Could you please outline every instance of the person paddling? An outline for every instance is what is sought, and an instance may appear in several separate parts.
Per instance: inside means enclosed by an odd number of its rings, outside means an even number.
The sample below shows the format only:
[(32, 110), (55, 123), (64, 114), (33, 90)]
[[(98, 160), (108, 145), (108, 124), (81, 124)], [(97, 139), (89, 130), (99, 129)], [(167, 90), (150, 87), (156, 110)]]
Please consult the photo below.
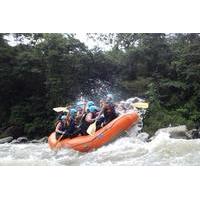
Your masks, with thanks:
[(76, 122), (78, 127), (80, 127), (83, 122), (84, 121), (86, 116), (90, 111), (89, 109), (90, 107), (95, 105), (93, 101), (87, 101), (89, 102), (84, 101), (86, 102), (78, 102), (77, 105), (77, 110), (78, 110), (76, 118)]
[(62, 136), (62, 139), (66, 138), (66, 135), (65, 135), (67, 128), (67, 117), (66, 115), (62, 115), (59, 120), (56, 126), (55, 133), (56, 131), (56, 138), (57, 140), (61, 138)]
[(94, 122), (95, 122), (97, 115), (98, 117), (99, 111), (100, 109), (98, 107), (94, 106), (90, 106), (88, 110), (88, 112), (89, 113), (85, 114), (79, 127), (75, 132), (78, 133), (82, 135), (88, 135), (87, 132), (88, 127)]
[(56, 139), (59, 139), (62, 135), (62, 139), (68, 138), (72, 138), (78, 136), (76, 135), (78, 134), (74, 133), (76, 128), (75, 117), (76, 117), (76, 113), (77, 113), (76, 109), (70, 109), (70, 111), (67, 115), (63, 115), (61, 118), (61, 119), (58, 123), (55, 130), (56, 134)]
[(76, 118), (76, 122), (77, 126), (79, 126), (83, 118), (86, 113), (86, 103), (87, 105), (86, 101), (81, 101), (76, 104), (77, 113)]
[(108, 124), (109, 122), (118, 117), (118, 114), (116, 113), (115, 106), (113, 102), (113, 96), (112, 94), (108, 94), (106, 97), (106, 98), (105, 102), (104, 100), (101, 100), (100, 104), (102, 109), (102, 112), (104, 116), (104, 125)]
[(72, 106), (67, 104), (65, 108), (66, 109), (59, 112), (58, 111), (58, 115), (56, 119), (55, 126), (57, 126), (57, 124), (61, 121), (61, 117), (65, 115), (67, 115), (68, 110), (71, 108), (71, 107)]

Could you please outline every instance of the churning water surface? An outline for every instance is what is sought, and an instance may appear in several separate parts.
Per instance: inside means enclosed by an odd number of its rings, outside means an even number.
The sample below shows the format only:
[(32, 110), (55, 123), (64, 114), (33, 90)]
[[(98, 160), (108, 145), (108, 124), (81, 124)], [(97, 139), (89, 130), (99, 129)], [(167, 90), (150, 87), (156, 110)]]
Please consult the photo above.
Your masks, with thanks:
[(8, 166), (9, 165), (20, 166), (25, 165), (38, 166), (50, 166), (65, 165), (69, 166), (90, 165), (94, 166), (103, 165), (108, 166), (112, 165), (125, 166), (141, 166), (145, 165), (150, 166), (161, 165), (200, 165), (200, 139), (192, 140), (178, 139), (174, 139), (169, 137), (169, 133), (166, 132), (158, 135), (155, 139), (150, 142), (144, 142), (134, 137), (130, 136), (125, 136), (120, 138), (115, 141), (92, 152), (88, 153), (82, 153), (69, 149), (63, 149), (57, 152), (55, 152), (49, 149), (48, 144), (0, 144), (0, 165)]
[[(136, 137), (136, 136), (141, 128), (138, 124), (130, 130), (127, 134), (111, 143), (100, 148), (92, 152), (86, 153), (82, 153), (69, 149), (62, 149), (57, 152), (55, 152), (49, 149), (48, 144), (35, 144), (31, 143), (25, 144), (0, 144), (0, 166), (9, 166), (7, 165), (20, 166), (24, 165), (27, 166), (54, 166), (61, 165), (72, 166), (89, 165), (96, 166), (101, 165), (108, 166), (112, 165), (135, 166), (141, 166), (145, 165), (149, 166), (162, 165), (200, 165), (200, 139), (192, 140), (170, 138), (170, 134), (167, 130), (159, 134), (150, 142), (144, 142)], [(122, 103), (127, 107), (127, 111), (129, 109), (130, 103), (136, 98), (131, 98)], [(142, 125), (142, 116), (140, 122)]]

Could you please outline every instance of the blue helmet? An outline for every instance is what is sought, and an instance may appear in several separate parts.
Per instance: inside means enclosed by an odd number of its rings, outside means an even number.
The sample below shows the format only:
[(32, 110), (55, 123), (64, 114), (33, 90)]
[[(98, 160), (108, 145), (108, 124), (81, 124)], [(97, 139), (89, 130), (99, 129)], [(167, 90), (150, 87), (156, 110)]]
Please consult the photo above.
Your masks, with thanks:
[(73, 108), (71, 110), (70, 108), (70, 113), (71, 117), (75, 117), (75, 116), (77, 112), (77, 110)]
[(89, 112), (93, 112), (91, 113), (95, 112), (98, 112), (99, 110), (100, 109), (96, 106), (90, 106), (89, 108)]
[(90, 106), (94, 106), (95, 105), (93, 101), (88, 101), (87, 105), (89, 109)]

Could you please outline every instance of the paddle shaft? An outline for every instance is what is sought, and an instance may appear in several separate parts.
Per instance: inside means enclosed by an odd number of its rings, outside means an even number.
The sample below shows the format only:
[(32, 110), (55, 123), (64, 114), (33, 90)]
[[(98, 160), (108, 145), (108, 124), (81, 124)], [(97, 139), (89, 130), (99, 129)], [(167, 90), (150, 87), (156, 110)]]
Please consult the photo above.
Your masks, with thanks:
[(59, 138), (56, 143), (55, 148), (57, 148), (57, 146), (61, 139), (63, 138), (64, 134), (62, 134)]

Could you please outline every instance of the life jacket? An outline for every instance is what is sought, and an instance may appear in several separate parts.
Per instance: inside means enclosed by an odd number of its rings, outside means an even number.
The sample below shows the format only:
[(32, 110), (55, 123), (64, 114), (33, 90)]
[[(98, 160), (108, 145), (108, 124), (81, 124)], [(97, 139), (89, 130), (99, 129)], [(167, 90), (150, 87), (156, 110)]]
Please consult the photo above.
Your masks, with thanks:
[(104, 112), (103, 112), (105, 119), (105, 123), (108, 123), (114, 119), (118, 116), (115, 110), (115, 105), (112, 103), (107, 103), (104, 109)]
[[(92, 123), (88, 123), (86, 120), (86, 117), (88, 113), (87, 113), (83, 116), (82, 121), (82, 122), (80, 126), (81, 133), (86, 133), (86, 132), (88, 128), (91, 124)], [(95, 113), (92, 113), (92, 118), (95, 118), (96, 117)]]
[(70, 134), (74, 131), (76, 127), (75, 120), (72, 118), (70, 118), (70, 122), (69, 125), (67, 125), (61, 121), (60, 120), (61, 126), (59, 127), (59, 131), (65, 132)]
[(67, 131), (67, 133), (72, 134), (74, 131), (76, 127), (75, 119), (71, 118), (70, 117), (70, 122), (66, 129)]
[(64, 132), (66, 129), (66, 125), (67, 124), (63, 123), (63, 121), (60, 121), (61, 126), (59, 126), (59, 131), (60, 131)]

